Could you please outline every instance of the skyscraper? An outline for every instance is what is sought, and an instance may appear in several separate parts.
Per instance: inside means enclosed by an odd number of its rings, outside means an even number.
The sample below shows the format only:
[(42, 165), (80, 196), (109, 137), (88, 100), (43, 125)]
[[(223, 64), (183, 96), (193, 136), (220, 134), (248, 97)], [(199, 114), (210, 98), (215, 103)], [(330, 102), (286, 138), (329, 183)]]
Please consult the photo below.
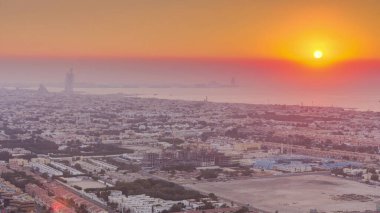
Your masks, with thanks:
[(230, 83), (231, 88), (232, 87), (236, 87), (237, 86), (236, 82), (235, 77), (232, 77)]
[(70, 94), (74, 92), (74, 74), (72, 69), (66, 74), (65, 83), (65, 93)]

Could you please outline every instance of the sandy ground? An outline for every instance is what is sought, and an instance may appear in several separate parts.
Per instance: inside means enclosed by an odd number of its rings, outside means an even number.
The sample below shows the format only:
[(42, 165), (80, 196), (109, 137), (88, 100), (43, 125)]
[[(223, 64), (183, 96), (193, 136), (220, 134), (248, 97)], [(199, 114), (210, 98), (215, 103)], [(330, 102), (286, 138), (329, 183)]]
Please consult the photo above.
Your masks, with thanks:
[[(376, 202), (380, 201), (380, 187), (375, 188), (361, 183), (329, 176), (317, 175), (305, 175), (303, 176), (280, 177), (231, 181), (227, 182), (213, 182), (187, 185), (185, 186), (199, 191), (209, 193), (214, 193), (218, 196), (242, 204), (247, 204), (260, 209), (272, 212), (277, 210), (281, 213), (305, 213), (310, 211), (310, 209), (316, 209), (327, 212), (332, 212), (341, 210), (350, 211), (376, 210)], [(352, 194), (363, 195), (371, 197), (372, 201), (367, 202), (355, 201), (349, 201), (333, 200), (331, 197), (344, 194)]]

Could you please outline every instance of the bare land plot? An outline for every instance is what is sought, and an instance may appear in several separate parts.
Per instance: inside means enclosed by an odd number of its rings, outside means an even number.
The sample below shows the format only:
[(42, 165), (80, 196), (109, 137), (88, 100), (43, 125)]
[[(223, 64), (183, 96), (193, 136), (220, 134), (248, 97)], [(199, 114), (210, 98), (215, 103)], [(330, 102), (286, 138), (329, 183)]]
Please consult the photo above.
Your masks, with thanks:
[[(376, 204), (380, 199), (380, 188), (352, 181), (330, 176), (318, 175), (300, 175), (302, 176), (279, 177), (255, 179), (230, 181), (228, 182), (214, 182), (185, 185), (187, 187), (207, 193), (213, 193), (225, 199), (241, 204), (247, 204), (260, 209), (272, 212), (277, 210), (281, 213), (303, 213), (308, 212), (312, 209), (316, 209), (327, 212), (342, 211), (353, 211), (376, 210)], [(353, 200), (347, 199), (340, 199), (348, 197), (353, 197)]]

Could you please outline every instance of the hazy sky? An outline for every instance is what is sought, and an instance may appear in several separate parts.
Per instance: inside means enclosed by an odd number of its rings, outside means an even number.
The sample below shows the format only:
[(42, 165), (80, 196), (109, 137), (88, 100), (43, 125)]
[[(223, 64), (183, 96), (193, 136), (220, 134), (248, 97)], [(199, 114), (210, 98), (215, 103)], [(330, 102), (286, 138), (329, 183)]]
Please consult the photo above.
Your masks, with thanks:
[(380, 1), (376, 0), (275, 0), (159, 0), (53, 0), (0, 0), (0, 56), (22, 56), (75, 57), (79, 56), (118, 57), (255, 57), (296, 59), (310, 57), (314, 48), (322, 49), (333, 58), (378, 58), (380, 45), (380, 23), (379, 19)]
[[(73, 66), (80, 81), (123, 82), (127, 83), (140, 82), (158, 83), (163, 82), (206, 82), (214, 80), (227, 83), (231, 77), (237, 77), (240, 83), (251, 84), (271, 82), (270, 86), (281, 85), (289, 87), (295, 84), (299, 86), (316, 84), (319, 88), (327, 85), (352, 86), (358, 81), (365, 82), (376, 81), (380, 76), (373, 70), (379, 70), (380, 48), (380, 0), (374, 0), (203, 0), (13, 0), (0, 0), (0, 83), (6, 81), (61, 82), (65, 73)], [(312, 57), (315, 50), (323, 50), (324, 57), (317, 61)]]

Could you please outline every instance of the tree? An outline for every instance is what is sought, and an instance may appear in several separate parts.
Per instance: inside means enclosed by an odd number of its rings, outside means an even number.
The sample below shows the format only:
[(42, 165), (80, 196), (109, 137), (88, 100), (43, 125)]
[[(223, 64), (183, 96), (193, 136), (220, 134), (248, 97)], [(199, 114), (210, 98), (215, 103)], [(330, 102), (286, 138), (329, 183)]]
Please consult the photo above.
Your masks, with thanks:
[(221, 207), (220, 205), (220, 208), (228, 208), (228, 205), (224, 203)]
[(9, 162), (9, 160), (11, 157), (11, 156), (8, 152), (2, 151), (4, 152), (0, 152), (0, 161), (4, 161)]
[(107, 203), (107, 205), (111, 208), (116, 210), (117, 208), (118, 210), (118, 204), (116, 203)]
[(76, 185), (72, 186), (76, 189), (81, 191), (82, 189), (82, 187)]
[(87, 210), (87, 206), (83, 204), (81, 205), (80, 206), (76, 208), (76, 212), (79, 213), (89, 213)]
[(207, 196), (209, 196), (209, 198), (215, 201), (219, 200), (218, 199), (217, 196), (213, 193), (211, 193)]
[(228, 130), (226, 131), (225, 136), (233, 138), (239, 138), (239, 133), (237, 128), (232, 128), (234, 129)]
[(355, 175), (358, 177), (362, 177), (363, 176), (363, 172), (360, 172)]
[(379, 175), (375, 174), (373, 174), (372, 173), (371, 180), (375, 181), (379, 181)]
[(219, 174), (222, 171), (219, 169), (207, 169), (205, 170), (201, 170), (201, 177), (205, 179), (212, 179), (217, 178)]
[(70, 207), (75, 207), (76, 206), (75, 201), (71, 198), (67, 200)]
[(178, 204), (174, 204), (169, 210), (168, 212), (178, 212), (182, 211), (183, 206), (179, 203)]
[(50, 178), (48, 177), (50, 176), (46, 173), (42, 173), (44, 174), (41, 174), (41, 178), (42, 177), (46, 179)]
[(67, 169), (63, 171), (63, 176), (65, 177), (69, 177), (71, 175), (69, 171)]
[(191, 199), (204, 198), (198, 191), (188, 190), (181, 186), (171, 182), (161, 180), (147, 179), (149, 180), (139, 179), (132, 182), (117, 182), (114, 189), (122, 191), (124, 195), (129, 196), (127, 195), (132, 195), (145, 194), (152, 197), (159, 198), (167, 200), (181, 201), (182, 200)]
[(108, 202), (109, 201), (108, 197), (110, 196), (111, 192), (112, 191), (97, 191), (96, 193), (97, 197), (102, 198), (100, 199), (104, 199), (103, 200)]
[(215, 208), (212, 203), (207, 201), (203, 201), (204, 204), (205, 205), (200, 208), (202, 210), (214, 209)]
[(368, 171), (368, 173), (375, 174), (376, 174), (376, 169), (374, 168), (369, 168)]
[(249, 212), (249, 209), (246, 207), (242, 207), (242, 208), (235, 212), (236, 213), (245, 213)]
[(82, 168), (80, 164), (78, 163), (77, 162), (74, 166), (75, 169), (82, 171)]
[(342, 168), (335, 168), (331, 170), (331, 173), (335, 175), (340, 175), (345, 176), (346, 175), (343, 170)]

